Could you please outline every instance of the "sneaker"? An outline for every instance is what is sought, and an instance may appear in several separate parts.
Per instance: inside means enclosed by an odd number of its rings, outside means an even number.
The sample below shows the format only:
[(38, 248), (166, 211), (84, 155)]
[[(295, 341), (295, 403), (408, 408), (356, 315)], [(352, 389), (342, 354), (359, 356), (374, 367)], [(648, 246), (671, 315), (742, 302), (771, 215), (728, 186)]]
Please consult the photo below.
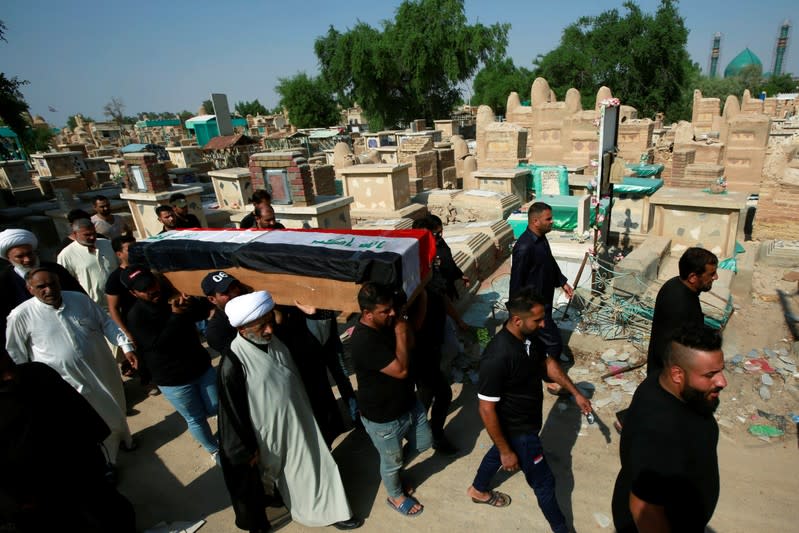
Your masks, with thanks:
[(220, 464), (219, 451), (214, 451), (216, 452), (211, 453), (211, 457), (216, 465), (216, 466), (220, 466)]
[(161, 393), (160, 389), (156, 386), (151, 387), (147, 392), (148, 396), (154, 397), (160, 395)]

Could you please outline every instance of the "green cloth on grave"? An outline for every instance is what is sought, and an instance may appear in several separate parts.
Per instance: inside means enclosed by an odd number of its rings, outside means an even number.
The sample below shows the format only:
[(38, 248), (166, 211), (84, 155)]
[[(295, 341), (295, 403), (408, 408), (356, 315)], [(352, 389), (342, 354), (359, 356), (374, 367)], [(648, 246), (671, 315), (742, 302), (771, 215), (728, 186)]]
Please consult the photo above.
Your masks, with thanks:
[(531, 171), (531, 181), (528, 185), (528, 189), (535, 191), (536, 199), (544, 194), (542, 188), (542, 173), (557, 172), (559, 195), (569, 195), (568, 176), (568, 171), (566, 167), (562, 165), (556, 166), (543, 166), (521, 163), (517, 166)]
[(633, 172), (634, 172), (636, 177), (644, 178), (653, 177), (659, 177), (662, 172), (665, 166), (661, 164), (629, 164), (625, 167)]

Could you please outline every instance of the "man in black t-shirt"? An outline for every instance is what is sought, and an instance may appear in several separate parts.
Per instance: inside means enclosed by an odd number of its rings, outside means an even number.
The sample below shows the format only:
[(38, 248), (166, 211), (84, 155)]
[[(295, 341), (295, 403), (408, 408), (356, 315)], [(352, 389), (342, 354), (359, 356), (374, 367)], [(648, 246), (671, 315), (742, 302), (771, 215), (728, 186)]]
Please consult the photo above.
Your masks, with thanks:
[(200, 221), (196, 215), (190, 213), (187, 199), (184, 193), (174, 193), (169, 197), (169, 202), (173, 209), (177, 229), (178, 228), (197, 228), (201, 227)]
[(701, 293), (711, 290), (713, 281), (718, 279), (717, 271), (718, 259), (713, 253), (702, 248), (695, 247), (686, 249), (679, 261), (679, 276), (669, 279), (659, 290), (655, 305), (647, 361), (647, 373), (657, 375), (664, 366), (663, 355), (669, 340), (682, 325), (687, 324), (700, 328), (704, 325), (704, 319), (699, 298)]
[(646, 531), (704, 532), (716, 506), (719, 494), (719, 478), (717, 453), (718, 427), (713, 414), (719, 403), (719, 393), (728, 384), (723, 374), (724, 362), (720, 336), (712, 329), (685, 327), (675, 335), (667, 350), (664, 369), (658, 374), (649, 375), (636, 391), (626, 417), (620, 443), (621, 470), (616, 481), (612, 503), (614, 523), (618, 533)]
[(406, 316), (398, 316), (394, 308), (394, 295), (389, 287), (375, 283), (365, 283), (357, 296), (362, 315), (353, 332), (350, 345), (358, 383), (358, 401), (361, 411), (361, 419), (365, 428), (380, 456), (380, 472), (383, 483), (388, 493), (388, 504), (407, 517), (422, 514), (423, 506), (409, 494), (410, 490), (404, 490), (399, 474), (403, 466), (403, 447), (403, 440), (407, 438), (409, 451), (413, 454), (424, 451), (431, 446), (432, 437), (424, 408), (414, 395), (414, 384), (408, 373), (408, 355), (412, 345), (412, 334)]
[(489, 435), (494, 443), (481, 462), (473, 483), (467, 491), (473, 502), (502, 507), (509, 505), (511, 500), (508, 495), (489, 489), (491, 479), (499, 468), (511, 472), (521, 469), (535, 493), (539, 505), (553, 532), (564, 533), (569, 531), (565, 518), (560, 509), (555, 494), (555, 479), (545, 459), (542, 445), (538, 435), (542, 424), (542, 377), (547, 376), (573, 395), (578, 406), (585, 415), (593, 410), (590, 401), (581, 394), (556, 361), (557, 354), (548, 355), (535, 349), (530, 337), (544, 327), (546, 301), (529, 286), (516, 292), (506, 304), (510, 317), (501, 330), (488, 344), (481, 359), (479, 385), (479, 413)]

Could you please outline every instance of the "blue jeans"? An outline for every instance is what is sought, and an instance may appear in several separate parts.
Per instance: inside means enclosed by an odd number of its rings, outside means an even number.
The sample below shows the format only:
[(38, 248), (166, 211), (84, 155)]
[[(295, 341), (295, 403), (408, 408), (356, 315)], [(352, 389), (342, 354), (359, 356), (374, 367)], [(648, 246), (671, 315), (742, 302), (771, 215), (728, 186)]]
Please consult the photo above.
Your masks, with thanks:
[[(555, 492), (555, 479), (545, 459), (542, 444), (537, 434), (532, 433), (508, 438), (509, 444), (516, 455), (521, 469), (524, 473), (527, 483), (534, 491), (539, 505), (553, 532), (558, 533), (568, 533), (568, 528), (564, 516), (559, 507)], [(500, 454), (496, 446), (492, 446), (485, 455), (479, 467), (473, 483), (474, 488), (481, 492), (489, 491), (491, 478), (502, 467)]]
[(218, 444), (207, 421), (208, 417), (216, 415), (218, 411), (218, 397), (216, 383), (216, 370), (211, 366), (203, 375), (191, 382), (184, 385), (172, 386), (165, 386), (159, 385), (159, 389), (180, 415), (186, 420), (190, 434), (210, 453), (218, 452)]
[[(380, 456), (380, 476), (389, 496), (394, 499), (399, 498), (403, 495), (402, 486), (399, 473), (405, 463), (409, 461), (416, 455), (430, 448), (432, 441), (432, 437), (425, 409), (418, 400), (412, 409), (397, 419), (389, 422), (382, 423), (372, 422), (361, 415), (361, 420), (367, 433), (372, 441)], [(404, 458), (403, 449), (403, 439), (408, 439), (408, 454)]]

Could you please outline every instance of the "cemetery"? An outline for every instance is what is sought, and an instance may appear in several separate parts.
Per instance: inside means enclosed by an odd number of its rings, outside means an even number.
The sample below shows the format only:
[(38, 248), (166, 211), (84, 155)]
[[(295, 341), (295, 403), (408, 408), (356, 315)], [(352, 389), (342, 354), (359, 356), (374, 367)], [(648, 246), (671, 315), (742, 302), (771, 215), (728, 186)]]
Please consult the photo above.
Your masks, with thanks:
[[(553, 230), (546, 237), (557, 264), (575, 290), (573, 298), (556, 289), (552, 316), (574, 361), (568, 376), (591, 396), (599, 424), (588, 426), (568, 398), (544, 396), (546, 408), (575, 435), (560, 434), (547, 423), (542, 433), (572, 449), (579, 437), (592, 448), (581, 457), (550, 455), (556, 477), (584, 468), (594, 482), (617, 471), (613, 416), (627, 406), (643, 378), (656, 298), (663, 284), (678, 274), (678, 260), (688, 248), (703, 247), (719, 257), (718, 279), (699, 298), (706, 326), (722, 331), (729, 391), (716, 415), (723, 444), (736, 447), (756, 472), (758, 484), (774, 478), (780, 495), (768, 509), (789, 505), (796, 485), (766, 460), (771, 452), (793, 462), (799, 421), (799, 338), (795, 337), (799, 299), (799, 93), (754, 96), (748, 89), (722, 100), (695, 88), (690, 99), (690, 120), (667, 121), (663, 112), (643, 114), (609, 86), (563, 90), (539, 75), (525, 91), (507, 93), (504, 107), (464, 104), (450, 114), (394, 122), (406, 127), (369, 130), (365, 112), (357, 102), (339, 109), (343, 122), (330, 127), (297, 128), (287, 112), (231, 113), (227, 94), (215, 93), (190, 119), (141, 116), (132, 124), (86, 120), (79, 114), (53, 137), (47, 150), (26, 154), (10, 128), (0, 128), (6, 159), (0, 159), (0, 229), (23, 228), (36, 233), (41, 260), (53, 261), (71, 230), (67, 215), (77, 208), (92, 213), (94, 196), (108, 197), (113, 215), (124, 220), (138, 240), (130, 246), (130, 259), (163, 274), (181, 294), (205, 298), (199, 283), (208, 272), (222, 269), (251, 287), (269, 288), (276, 303), (334, 310), (345, 346), (358, 309), (357, 290), (368, 280), (400, 286), (411, 301), (423, 291), (437, 259), (433, 234), (411, 227), (429, 214), (441, 218), (443, 237), (465, 278), (454, 283), (460, 298), (452, 302), (463, 322), (450, 374), (460, 403), (449, 416), (456, 435), (473, 432), (459, 412), (476, 409), (474, 393), (481, 351), (506, 319), (513, 246), (528, 228), (528, 209), (538, 201), (552, 208)], [(582, 487), (591, 512), (580, 511), (581, 531), (609, 527), (605, 480), (598, 489)], [(180, 192), (200, 227), (168, 231), (156, 211)], [(268, 191), (279, 230), (255, 229), (245, 222), (259, 214), (253, 194)], [(440, 490), (424, 500), (445, 507), (462, 498), (466, 476), (453, 488), (434, 472), (427, 476)], [(122, 482), (125, 492), (141, 499), (145, 522), (157, 522), (155, 491)], [(206, 514), (217, 531), (234, 531), (227, 499)], [(781, 530), (784, 516), (749, 520), (740, 530)], [(758, 59), (744, 50), (727, 67), (734, 76)], [(348, 437), (337, 453), (364, 454), (369, 442)], [(172, 506), (199, 514), (199, 498), (167, 498)], [(341, 463), (342, 477), (367, 477), (357, 459)], [(169, 456), (186, 473), (185, 442)], [(160, 411), (137, 423), (154, 425), (167, 416)], [(491, 440), (475, 435), (471, 445), (487, 447)], [(500, 520), (501, 529), (528, 527)], [(352, 504), (363, 515), (371, 501)], [(524, 480), (508, 477), (504, 482), (522, 487)], [(572, 475), (567, 514), (577, 520), (571, 508)], [(463, 519), (448, 509), (445, 520)], [(735, 490), (750, 491), (740, 479)], [(389, 521), (388, 510), (373, 513)], [(766, 424), (776, 431), (751, 430)], [(32, 122), (49, 127), (38, 115)], [(736, 526), (737, 517), (720, 523)]]

